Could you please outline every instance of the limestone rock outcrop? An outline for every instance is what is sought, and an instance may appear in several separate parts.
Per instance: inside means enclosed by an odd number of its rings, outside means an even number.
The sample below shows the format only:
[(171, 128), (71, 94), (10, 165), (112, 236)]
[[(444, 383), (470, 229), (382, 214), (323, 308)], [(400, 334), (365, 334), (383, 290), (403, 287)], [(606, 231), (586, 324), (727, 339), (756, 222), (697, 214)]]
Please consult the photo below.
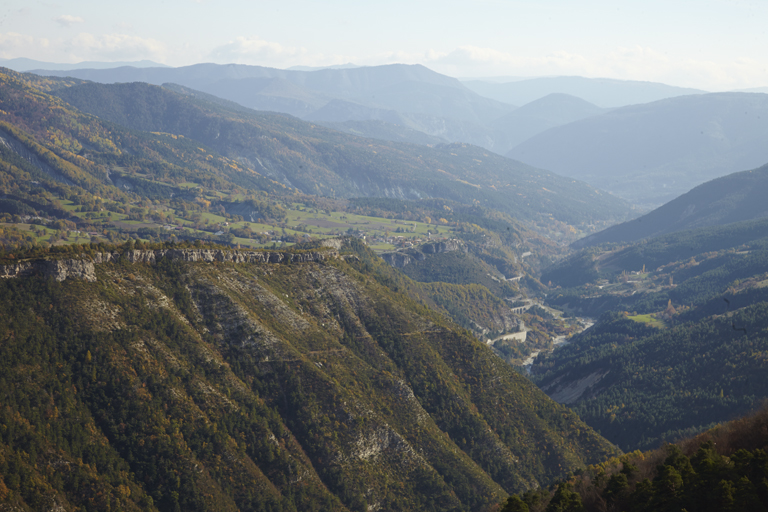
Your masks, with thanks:
[(63, 281), (69, 277), (81, 279), (91, 282), (96, 282), (94, 262), (86, 260), (68, 259), (64, 260), (41, 260), (20, 262), (16, 264), (0, 266), (0, 278), (8, 278), (35, 275), (42, 275), (53, 278), (58, 281)]
[(390, 265), (397, 268), (402, 268), (414, 262), (423, 261), (429, 256), (442, 253), (456, 251), (466, 251), (466, 247), (460, 240), (449, 240), (445, 241), (427, 243), (415, 248), (381, 254), (381, 257)]
[(26, 261), (8, 265), (0, 265), (0, 278), (10, 278), (35, 275), (41, 275), (63, 281), (69, 278), (81, 279), (90, 282), (97, 281), (94, 265), (120, 261), (126, 261), (132, 263), (146, 263), (153, 264), (160, 260), (166, 259), (195, 262), (268, 263), (296, 263), (321, 262), (338, 256), (337, 252), (332, 250), (303, 252), (271, 252), (212, 249), (193, 249), (132, 250), (96, 253), (91, 256), (84, 254), (76, 259), (45, 259)]

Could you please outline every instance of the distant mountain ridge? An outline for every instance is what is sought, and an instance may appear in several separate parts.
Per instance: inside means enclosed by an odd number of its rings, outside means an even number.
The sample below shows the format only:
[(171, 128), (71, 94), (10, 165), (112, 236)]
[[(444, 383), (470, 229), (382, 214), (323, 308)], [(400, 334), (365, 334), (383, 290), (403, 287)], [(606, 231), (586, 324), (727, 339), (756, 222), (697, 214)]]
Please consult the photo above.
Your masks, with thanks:
[(646, 104), (622, 107), (603, 114), (550, 129), (527, 140), (508, 152), (507, 156), (538, 167), (583, 180), (635, 203), (657, 206), (708, 180), (738, 171), (757, 167), (768, 161), (768, 95), (757, 93), (713, 93), (677, 97)]
[[(439, 74), (419, 65), (412, 66), (396, 64), (383, 66), (337, 69), (323, 69), (310, 72), (286, 70), (257, 66), (235, 65), (198, 64), (179, 68), (154, 68), (140, 69), (128, 67), (105, 70), (88, 69), (50, 72), (54, 76), (70, 76), (100, 83), (133, 82), (139, 81), (157, 85), (170, 82), (218, 95), (252, 108), (259, 108), (251, 102), (255, 88), (259, 93), (292, 97), (299, 95), (331, 101), (334, 97), (363, 103), (369, 106), (393, 108), (406, 112), (413, 112), (469, 120), (485, 119), (500, 115), (513, 107), (480, 96), (468, 90), (456, 79)], [(285, 82), (271, 91), (264, 91), (266, 84), (273, 83), (266, 79), (278, 79)], [(450, 103), (444, 107), (438, 103), (444, 98)], [(294, 86), (293, 90), (286, 90), (286, 82)]]
[(352, 63), (348, 63), (346, 64), (326, 66), (304, 66), (300, 65), (292, 66), (285, 69), (293, 71), (315, 71), (325, 69), (342, 69), (363, 67)]
[(652, 82), (609, 79), (605, 78), (590, 78), (575, 76), (563, 76), (559, 77), (543, 77), (501, 82), (487, 80), (462, 80), (465, 86), (481, 95), (508, 103), (520, 105), (531, 102), (553, 93), (570, 94), (603, 108), (613, 108), (636, 104), (647, 103), (677, 96), (706, 93), (702, 90), (678, 87)]
[(768, 164), (757, 169), (731, 174), (705, 183), (647, 214), (636, 219), (613, 226), (572, 243), (573, 248), (582, 248), (609, 242), (633, 242), (679, 231), (703, 227), (716, 226), (768, 217)]
[(578, 97), (561, 93), (552, 93), (522, 106), (492, 122), (491, 126), (499, 132), (499, 137), (503, 139), (503, 146), (513, 148), (528, 139), (551, 128), (605, 113), (607, 109), (601, 108)]
[(57, 90), (55, 94), (83, 111), (134, 129), (180, 134), (206, 144), (230, 158), (234, 158), (279, 181), (307, 193), (318, 193), (343, 197), (375, 196), (411, 198), (448, 195), (455, 200), (469, 203), (474, 199), (506, 209), (513, 205), (520, 209), (514, 215), (520, 218), (537, 218), (551, 214), (563, 219), (575, 219), (570, 213), (562, 217), (564, 207), (601, 213), (595, 217), (630, 214), (627, 206), (620, 201), (596, 190), (588, 190), (570, 180), (531, 168), (479, 148), (454, 144), (438, 148), (379, 143), (375, 147), (366, 140), (315, 127), (303, 121), (285, 116), (260, 112), (216, 114), (209, 105), (200, 104), (160, 88), (140, 83), (107, 85), (88, 83)]
[[(199, 183), (204, 174), (219, 182), (214, 187), (228, 190), (234, 184), (268, 192), (297, 190), (307, 194), (340, 198), (357, 197), (425, 198), (436, 197), (501, 210), (519, 219), (551, 225), (554, 220), (577, 226), (599, 223), (611, 223), (628, 218), (632, 211), (626, 203), (578, 182), (515, 162), (477, 147), (455, 144), (435, 148), (359, 138), (317, 126), (287, 115), (257, 112), (220, 100), (215, 103), (143, 83), (109, 85), (46, 78), (9, 72), (0, 75), (0, 93), (15, 100), (4, 104), (0, 120), (9, 119), (28, 134), (17, 137), (39, 138), (41, 148), (54, 140), (86, 155), (95, 141), (109, 149), (109, 162), (98, 160), (108, 153), (93, 153), (98, 165), (92, 167), (68, 149), (61, 153), (67, 164), (62, 164), (72, 178), (104, 187), (113, 186), (102, 165), (125, 167), (141, 174), (142, 186), (149, 186), (158, 193), (179, 193), (168, 186), (169, 178), (162, 168), (174, 167), (173, 173)], [(79, 126), (90, 125), (105, 141), (85, 139)], [(167, 154), (148, 150), (149, 141), (167, 147)], [(61, 100), (103, 120), (83, 116)], [(54, 119), (58, 130), (54, 137), (49, 135)], [(51, 90), (59, 99), (47, 95), (40, 90)]]
[(57, 63), (40, 61), (26, 58), (15, 58), (13, 59), (0, 59), (0, 65), (21, 72), (25, 72), (37, 69), (60, 70), (60, 71), (80, 69), (108, 69), (126, 66), (139, 68), (156, 67), (170, 67), (150, 60), (130, 61), (105, 62), (101, 61), (86, 61), (75, 63)]
[[(517, 116), (507, 117), (516, 110), (514, 106), (474, 93), (458, 80), (432, 71), (420, 65), (413, 66), (397, 64), (383, 66), (327, 68), (312, 71), (275, 69), (258, 66), (199, 64), (175, 69), (139, 69), (128, 67), (108, 70), (38, 71), (42, 75), (69, 76), (101, 83), (144, 82), (156, 85), (174, 83), (236, 102), (249, 108), (286, 113), (327, 126), (337, 123), (356, 122), (356, 134), (387, 140), (406, 140), (413, 129), (429, 136), (414, 141), (427, 144), (432, 136), (448, 142), (460, 142), (478, 145), (499, 154), (505, 153), (526, 138), (545, 129), (601, 112), (596, 106), (591, 110), (561, 101), (555, 112), (553, 98), (542, 99), (549, 107), (536, 103)], [(382, 122), (392, 126), (382, 130)], [(369, 125), (365, 121), (378, 121)]]
[[(501, 83), (492, 79), (462, 81), (434, 72), (421, 65), (341, 66), (282, 69), (234, 64), (222, 65), (208, 63), (176, 68), (123, 68), (35, 71), (43, 75), (66, 76), (102, 83), (144, 82), (157, 85), (174, 83), (223, 98), (253, 109), (286, 113), (326, 126), (380, 140), (412, 140), (416, 143), (430, 145), (437, 143), (434, 139), (477, 145), (504, 156), (524, 141), (548, 129), (605, 113), (602, 109), (649, 102), (670, 97), (705, 92), (657, 83), (576, 77), (555, 77), (515, 80)], [(524, 111), (516, 112), (516, 105), (525, 105)], [(427, 135), (411, 137), (414, 130)], [(352, 132), (345, 122), (354, 125)]]

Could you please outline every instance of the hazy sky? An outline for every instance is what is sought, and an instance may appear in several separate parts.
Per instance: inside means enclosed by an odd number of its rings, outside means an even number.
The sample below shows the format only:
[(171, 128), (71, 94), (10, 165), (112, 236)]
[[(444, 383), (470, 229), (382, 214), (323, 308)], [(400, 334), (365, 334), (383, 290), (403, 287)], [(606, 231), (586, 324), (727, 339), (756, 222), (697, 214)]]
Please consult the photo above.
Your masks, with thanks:
[(441, 73), (459, 77), (573, 75), (656, 81), (713, 90), (768, 86), (768, 0), (646, 0), (642, 1), (600, 0), (567, 1), (563, 0), (514, 1), (498, 0), (393, 0), (377, 2), (338, 0), (313, 1), (303, 0), (135, 0), (118, 2), (101, 0), (3, 0), (0, 9), (0, 58), (24, 57), (55, 62), (150, 60), (174, 66), (205, 62), (253, 64), (283, 68), (295, 65), (320, 66), (351, 62), (356, 64), (419, 63)]

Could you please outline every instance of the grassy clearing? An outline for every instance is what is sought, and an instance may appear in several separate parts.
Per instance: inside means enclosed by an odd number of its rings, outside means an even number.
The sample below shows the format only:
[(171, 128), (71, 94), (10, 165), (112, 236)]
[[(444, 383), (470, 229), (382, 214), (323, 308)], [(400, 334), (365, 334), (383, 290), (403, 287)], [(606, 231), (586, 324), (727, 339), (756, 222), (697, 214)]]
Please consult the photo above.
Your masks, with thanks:
[(0, 223), (0, 226), (8, 226), (28, 233), (33, 236), (37, 243), (50, 243), (54, 245), (80, 244), (90, 242), (91, 236), (84, 232), (77, 233), (77, 230), (69, 230), (70, 235), (63, 239), (57, 239), (56, 236), (59, 230), (37, 224), (18, 223)]
[(69, 200), (63, 200), (62, 199), (61, 204), (64, 210), (70, 212), (76, 212), (74, 211), (82, 205), (76, 204)]
[(205, 212), (201, 212), (201, 217), (203, 220), (208, 219), (210, 223), (214, 224), (218, 223), (222, 223), (227, 221), (226, 217), (219, 215), (211, 213)]
[(666, 323), (654, 317), (649, 314), (629, 316), (627, 317), (632, 320), (637, 322), (642, 323), (658, 328), (662, 329), (667, 327)]
[(395, 246), (382, 239), (390, 237), (402, 237), (407, 240), (426, 239), (428, 235), (439, 238), (452, 237), (454, 232), (452, 227), (445, 225), (428, 224), (423, 222), (381, 218), (342, 212), (326, 212), (320, 209), (308, 208), (301, 204), (293, 204), (287, 211), (285, 223), (288, 229), (317, 236), (333, 236), (345, 234), (349, 232), (361, 232), (376, 241), (370, 245), (376, 250), (391, 250)]

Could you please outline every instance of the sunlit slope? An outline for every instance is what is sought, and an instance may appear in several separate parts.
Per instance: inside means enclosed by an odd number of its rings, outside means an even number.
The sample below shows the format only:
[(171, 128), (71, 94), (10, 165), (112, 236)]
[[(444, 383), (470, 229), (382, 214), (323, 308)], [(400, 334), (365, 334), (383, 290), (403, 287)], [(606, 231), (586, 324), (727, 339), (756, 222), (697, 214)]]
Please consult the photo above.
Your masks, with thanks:
[[(5, 176), (18, 175), (16, 179), (3, 182), (6, 187), (30, 186), (34, 181), (53, 183), (74, 188), (59, 192), (65, 194), (81, 191), (108, 197), (119, 197), (128, 188), (118, 184), (121, 177), (128, 179), (133, 187), (144, 191), (169, 196), (175, 185), (189, 181), (214, 189), (230, 192), (241, 187), (274, 193), (285, 191), (285, 186), (217, 154), (213, 154), (195, 142), (173, 134), (138, 132), (84, 113), (43, 91), (73, 84), (67, 81), (57, 83), (46, 80), (36, 80), (37, 89), (29, 86), (22, 75), (10, 71), (0, 74), (0, 131), (5, 142), (2, 149), (7, 165), (3, 170)], [(10, 162), (15, 158), (22, 158), (18, 163)]]

